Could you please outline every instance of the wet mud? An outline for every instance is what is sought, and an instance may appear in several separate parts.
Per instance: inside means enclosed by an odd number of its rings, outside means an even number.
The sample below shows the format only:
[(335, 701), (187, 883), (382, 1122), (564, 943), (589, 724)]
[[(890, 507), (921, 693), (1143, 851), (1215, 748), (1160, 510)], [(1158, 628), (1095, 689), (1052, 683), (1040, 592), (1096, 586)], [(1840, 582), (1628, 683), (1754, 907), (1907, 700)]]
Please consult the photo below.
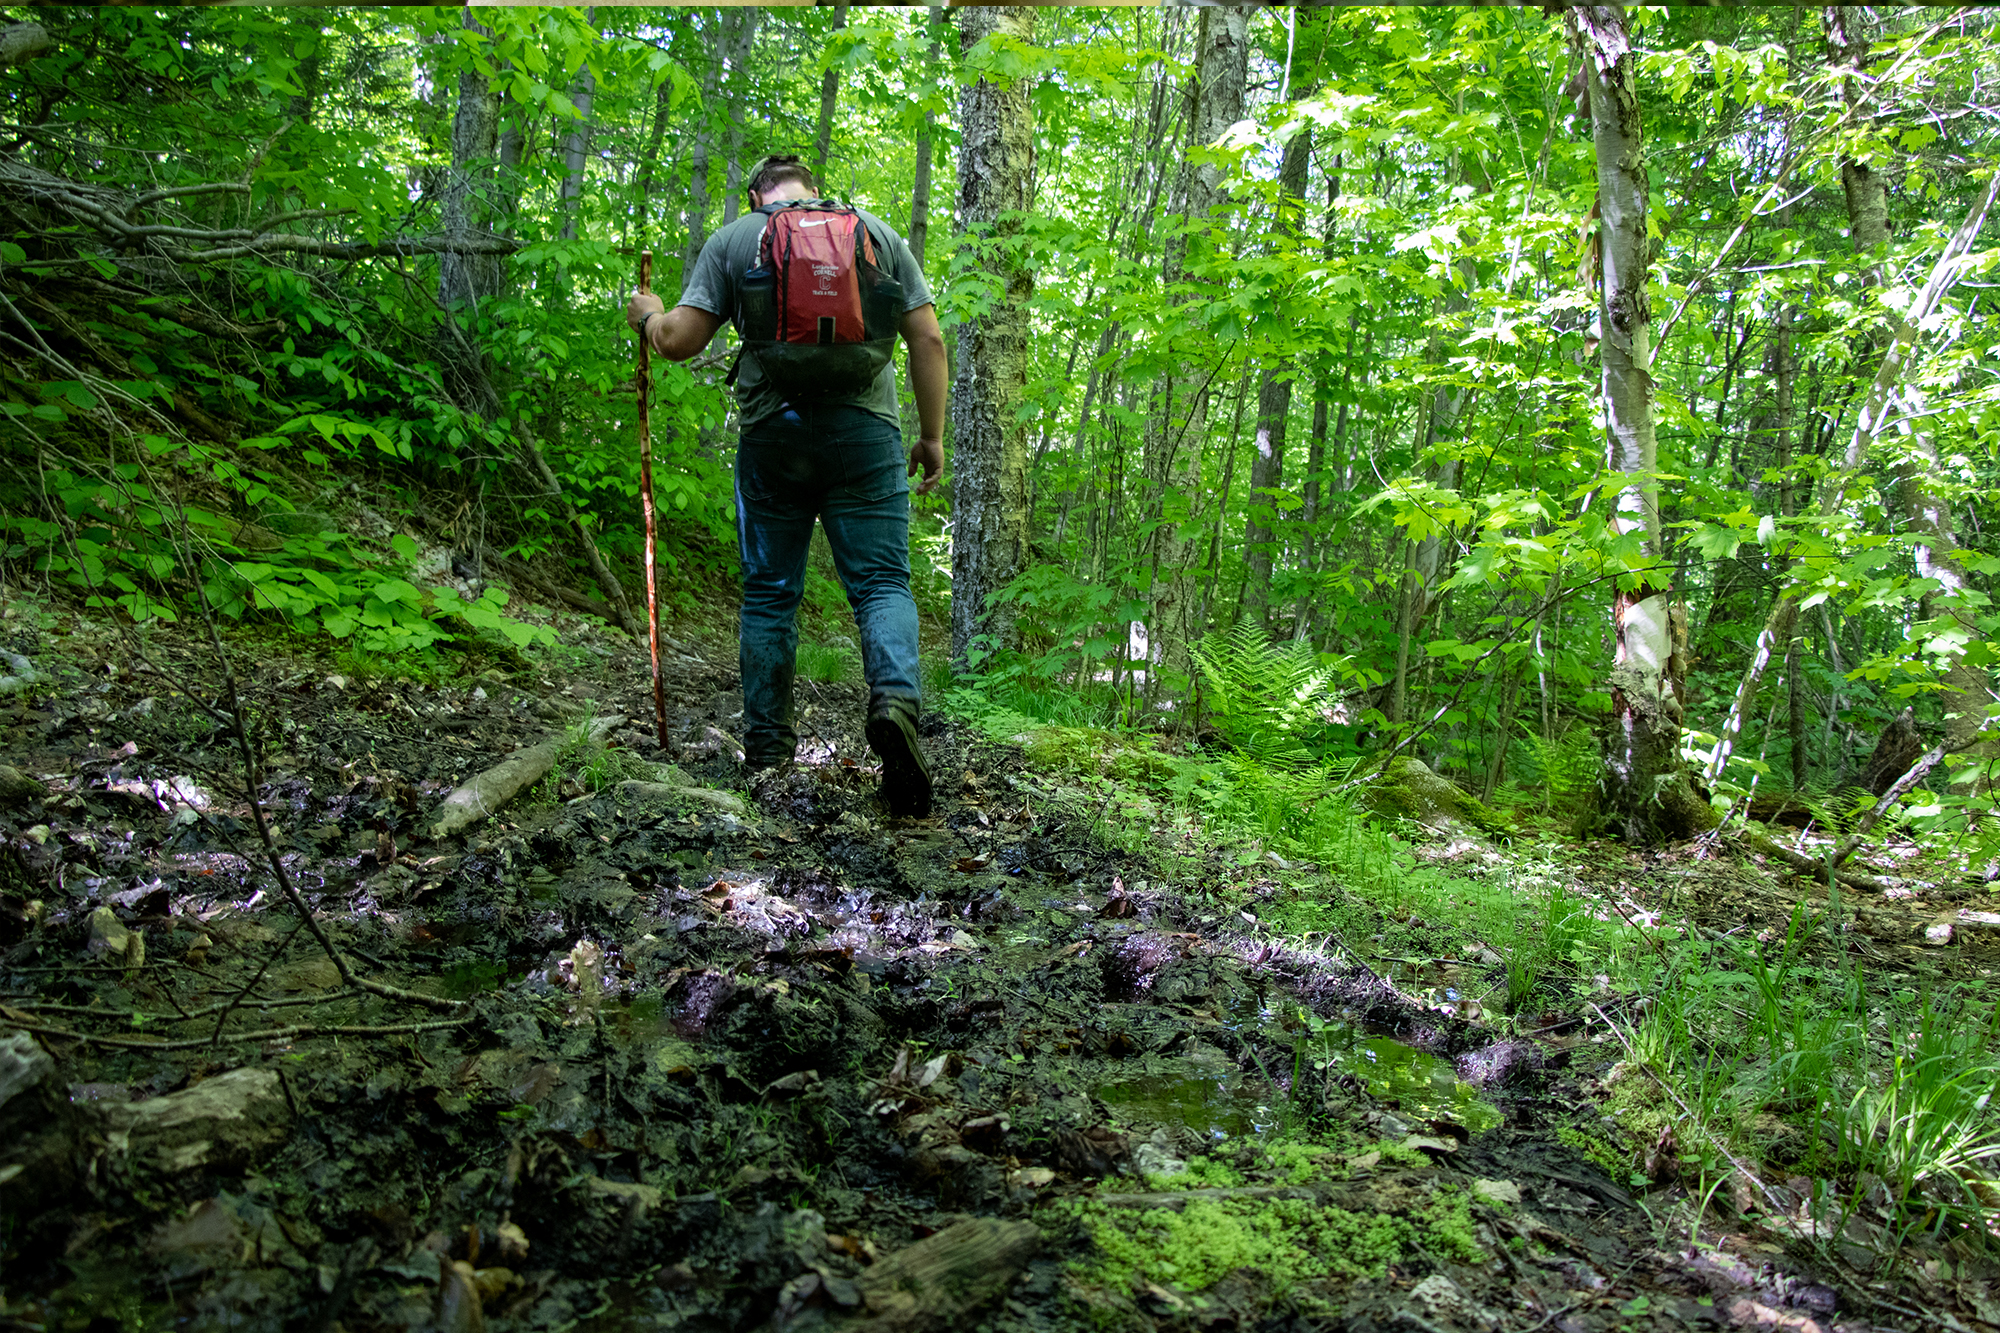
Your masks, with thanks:
[[(315, 922), (360, 976), (430, 998), (429, 1005), (351, 987), (294, 910), (262, 854), (229, 733), (190, 699), (217, 697), (214, 666), (193, 643), (159, 635), (140, 664), (108, 628), (70, 625), (13, 636), (16, 649), (71, 664), (51, 688), (3, 704), (7, 759), (39, 788), (9, 797), (0, 865), (0, 1201), (6, 1209), (0, 1323), (13, 1329), (270, 1328), (319, 1330), (967, 1328), (1564, 1330), (1913, 1327), (1872, 1293), (1775, 1248), (1691, 1251), (1655, 1224), (1661, 1213), (1556, 1136), (1598, 1116), (1588, 1089), (1617, 1053), (1592, 1042), (1511, 1039), (1416, 1002), (1369, 971), (1276, 940), (1208, 895), (1228, 867), (1177, 862), (1178, 877), (1094, 839), (1086, 816), (1039, 798), (1021, 757), (931, 713), (922, 726), (940, 791), (934, 818), (897, 822), (880, 805), (857, 686), (801, 684), (801, 760), (789, 770), (746, 776), (731, 733), (740, 712), (729, 646), (686, 636), (670, 652), (670, 745), (652, 736), (642, 655), (585, 633), (571, 667), (430, 686), (355, 679), (275, 651), (251, 657), (241, 680), (280, 856)], [(430, 842), (417, 830), (448, 789), (525, 744), (616, 714), (612, 748), (457, 837)]]

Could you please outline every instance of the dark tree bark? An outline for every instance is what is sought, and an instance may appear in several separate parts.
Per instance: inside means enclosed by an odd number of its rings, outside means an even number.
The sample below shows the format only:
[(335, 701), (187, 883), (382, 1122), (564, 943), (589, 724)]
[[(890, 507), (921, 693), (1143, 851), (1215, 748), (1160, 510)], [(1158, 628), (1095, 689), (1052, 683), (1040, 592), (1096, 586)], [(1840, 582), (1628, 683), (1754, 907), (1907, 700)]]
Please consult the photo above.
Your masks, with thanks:
[(684, 218), (686, 241), (683, 263), (683, 274), (691, 273), (707, 237), (712, 136), (716, 94), (723, 73), (725, 34), (721, 24), (711, 23), (707, 29), (707, 61), (701, 79), (701, 118), (692, 135), (687, 203)]
[(724, 51), (730, 61), (724, 86), (728, 104), (728, 127), (726, 133), (727, 163), (725, 175), (725, 194), (721, 225), (726, 227), (738, 218), (742, 197), (744, 163), (742, 159), (746, 102), (752, 84), (748, 75), (748, 65), (763, 14), (760, 8), (742, 6), (724, 10)]
[[(500, 130), (500, 97), (490, 78), (470, 66), (460, 73), (451, 137), (452, 161), (439, 210), (446, 238), (463, 243), (494, 239), (495, 158)], [(439, 303), (447, 311), (438, 347), (452, 396), (464, 408), (490, 420), (501, 413), (500, 401), (472, 331), (479, 305), (500, 295), (504, 280), (503, 262), (499, 254), (456, 249), (439, 255)], [(462, 11), (462, 27), (485, 33), (469, 6)]]
[[(830, 63), (823, 75), (812, 171), (824, 194), (830, 192), (825, 174), (830, 155), (834, 117), (837, 103), (839, 80), (838, 71)], [(832, 33), (839, 33), (847, 24), (849, 5), (847, 0), (840, 0), (836, 5)]]
[[(500, 98), (488, 77), (469, 67), (460, 74), (451, 138), (452, 160), (439, 210), (446, 237), (484, 238), (492, 233), (494, 168), (500, 122)], [(497, 256), (472, 253), (452, 253), (440, 256), (440, 302), (448, 308), (474, 307), (500, 293), (503, 269)], [(463, 12), (462, 27), (485, 32), (468, 6)]]
[[(975, 636), (988, 635), (995, 647), (1014, 648), (1019, 640), (1012, 614), (987, 600), (1019, 574), (1025, 565), (1028, 511), (1025, 427), (1015, 411), (1026, 382), (1028, 306), (1034, 279), (1006, 243), (1019, 224), (1000, 217), (1027, 209), (1033, 164), (1034, 124), (1026, 86), (1005, 87), (981, 78), (961, 93), (958, 213), (963, 229), (1000, 242), (992, 261), (999, 266), (1004, 291), (992, 310), (960, 326), (951, 408), (954, 433), (952, 659), (962, 665)], [(967, 51), (992, 32), (1031, 43), (1035, 10), (1023, 6), (980, 7), (962, 10), (961, 41)]]
[[(1270, 492), (1283, 484), (1287, 434), (1296, 364), (1289, 361), (1265, 368), (1259, 384), (1255, 442), (1250, 469), (1251, 492), (1246, 529), (1247, 582), (1242, 611), (1263, 621), (1268, 631), (1276, 507)], [(1310, 127), (1300, 130), (1286, 144), (1280, 164), (1278, 232), (1287, 237), (1295, 232), (1311, 155)]]
[[(1864, 256), (1879, 257), (1888, 239), (1886, 180), (1880, 172), (1850, 156), (1841, 158), (1841, 176), (1849, 214), (1851, 233), (1857, 251)], [(1852, 109), (1864, 95), (1860, 77), (1868, 58), (1870, 43), (1864, 28), (1868, 19), (1862, 8), (1854, 6), (1827, 6), (1822, 14), (1829, 61), (1847, 71), (1842, 84), (1846, 101)], [(1871, 286), (1881, 282), (1880, 265), (1868, 266)]]
[[(926, 109), (922, 126), (916, 140), (912, 200), (907, 240), (919, 269), (924, 265), (929, 223), (930, 200), (932, 189), (932, 159), (934, 155), (934, 115)], [(933, 71), (941, 67), (941, 41), (944, 7), (932, 4), (928, 11), (931, 37), (929, 58)]]
[[(1181, 520), (1180, 509), (1202, 493), (1202, 456), (1210, 407), (1210, 381), (1222, 368), (1214, 357), (1194, 357), (1165, 379), (1150, 414), (1144, 450), (1146, 477), (1152, 492), (1152, 515), (1157, 521), (1152, 540), (1153, 587), (1148, 622), (1149, 644), (1158, 644), (1160, 665), (1172, 676), (1191, 672), (1190, 644), (1198, 635), (1199, 585), (1194, 567), (1200, 537), (1193, 525)], [(1194, 64), (1184, 93), (1189, 145), (1205, 146), (1218, 140), (1243, 114), (1248, 51), (1248, 10), (1232, 6), (1201, 9)], [(1212, 225), (1212, 213), (1224, 200), (1220, 168), (1182, 157), (1169, 209), (1174, 224), (1163, 241), (1163, 280), (1170, 289), (1184, 280), (1189, 232)], [(1155, 691), (1160, 672), (1148, 672), (1148, 693)], [(1184, 419), (1177, 425), (1173, 418), (1179, 405), (1185, 404)]]
[(589, 64), (584, 63), (572, 81), (569, 94), (579, 114), (564, 135), (563, 150), (565, 172), (560, 191), (560, 208), (563, 218), (561, 237), (568, 242), (576, 239), (581, 198), (584, 190), (595, 88), (595, 78)]

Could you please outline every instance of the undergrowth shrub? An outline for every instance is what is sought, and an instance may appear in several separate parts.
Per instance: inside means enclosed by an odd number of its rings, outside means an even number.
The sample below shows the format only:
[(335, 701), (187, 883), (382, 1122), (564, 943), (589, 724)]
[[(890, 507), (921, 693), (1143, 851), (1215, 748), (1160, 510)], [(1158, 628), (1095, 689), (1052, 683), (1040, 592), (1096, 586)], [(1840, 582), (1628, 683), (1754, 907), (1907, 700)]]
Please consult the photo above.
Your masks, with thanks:
[[(325, 634), (372, 657), (422, 652), (437, 644), (489, 636), (515, 649), (554, 641), (554, 632), (507, 615), (508, 592), (493, 585), (470, 601), (448, 583), (418, 587), (419, 548), (413, 539), (399, 532), (380, 550), (319, 522), (281, 525), (295, 530), (281, 533), (221, 507), (220, 502), (293, 512), (276, 490), (277, 474), (240, 466), (221, 451), (150, 434), (139, 441), (153, 455), (150, 464), (118, 463), (99, 475), (60, 467), (45, 468), (40, 478), (48, 506), (26, 506), (0, 515), (6, 559), (27, 561), (38, 573), (78, 591), (87, 606), (119, 611), (136, 622), (177, 621), (196, 599), (190, 584), (199, 579), (202, 599), (222, 619), (276, 623), (296, 633)], [(195, 477), (220, 494), (207, 504), (175, 492), (192, 489)], [(246, 448), (284, 442), (249, 440)]]

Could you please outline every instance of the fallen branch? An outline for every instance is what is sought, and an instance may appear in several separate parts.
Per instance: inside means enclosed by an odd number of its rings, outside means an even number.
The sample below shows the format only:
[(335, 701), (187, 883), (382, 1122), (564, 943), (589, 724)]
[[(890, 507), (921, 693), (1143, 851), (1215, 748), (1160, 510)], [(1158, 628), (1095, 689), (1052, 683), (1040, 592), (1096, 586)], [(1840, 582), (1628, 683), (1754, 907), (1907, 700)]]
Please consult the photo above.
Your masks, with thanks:
[[(458, 1028), (474, 1022), (474, 1015), (460, 1018), (388, 1025), (300, 1025), (223, 1034), (220, 1039), (233, 1042), (295, 1039), (322, 1036), (379, 1036), (412, 1034)], [(166, 1041), (103, 1036), (9, 1018), (9, 1026), (53, 1038), (121, 1048), (159, 1051), (188, 1050), (211, 1046), (212, 1038), (204, 1037)]]
[(539, 576), (523, 563), (493, 551), (490, 547), (481, 547), (482, 563), (489, 563), (511, 582), (517, 583), (540, 595), (550, 604), (560, 603), (615, 625), (619, 624), (618, 614), (614, 608), (603, 601), (561, 586)]
[[(1784, 863), (1798, 872), (1821, 882), (1825, 882), (1828, 866), (1827, 860), (1805, 856), (1761, 834), (1745, 829), (1738, 836), (1754, 850)], [(1835, 870), (1840, 883), (1870, 892), (1881, 893), (1893, 887), (1889, 882), (1869, 875), (1847, 870)]]
[[(292, 880), (270, 826), (259, 791), (259, 776), (255, 749), (250, 740), (233, 665), (224, 647), (202, 577), (195, 578), (197, 605), (223, 679), (224, 707), (205, 703), (200, 692), (183, 688), (183, 695), (234, 736), (242, 762), (244, 794), (269, 868), (286, 900), (332, 962), (346, 986), (386, 998), (446, 1011), (464, 1011), (466, 1003), (410, 990), (360, 976), (325, 931)], [(200, 571), (203, 563), (195, 558), (197, 547), (184, 512), (179, 513), (178, 531), (187, 548), (180, 553), (188, 565)], [(151, 660), (127, 628), (126, 644), (137, 660), (163, 679), (176, 680), (176, 676)], [(228, 833), (219, 822), (209, 817), (209, 827)], [(250, 863), (229, 838), (232, 851)], [(93, 582), (90, 590), (101, 597), (102, 589)], [(64, 533), (73, 543), (73, 534)]]
[(138, 1020), (145, 1023), (178, 1024), (194, 1021), (236, 1008), (263, 1010), (281, 1007), (298, 1007), (330, 1003), (349, 996), (353, 993), (343, 989), (317, 995), (275, 999), (256, 998), (240, 1003), (233, 1001), (219, 1002), (200, 1009), (174, 1014), (150, 1014), (132, 1010), (111, 1011), (103, 1008), (16, 997), (0, 997), (0, 1008), (42, 1013), (59, 1013), (123, 1021)]
[(1088, 1196), (1094, 1202), (1108, 1206), (1149, 1209), (1164, 1208), (1177, 1211), (1191, 1201), (1253, 1200), (1288, 1198), (1318, 1202), (1318, 1194), (1309, 1188), (1298, 1186), (1253, 1186), (1234, 1188), (1212, 1188), (1172, 1191), (1126, 1192), (1098, 1193)]
[(903, 1333), (957, 1327), (965, 1316), (1003, 1292), (1040, 1246), (1042, 1233), (1032, 1222), (977, 1218), (956, 1224), (879, 1260), (856, 1279), (870, 1316), (843, 1326), (852, 1333)]
[[(457, 787), (441, 802), (423, 828), (431, 838), (442, 838), (455, 834), (486, 818), (535, 784), (552, 769), (568, 739), (567, 735), (559, 735), (516, 752)], [(619, 715), (594, 719), (583, 734), (592, 743), (600, 742), (627, 719)]]
[(535, 440), (523, 431), (516, 436), (524, 458), (574, 532), (580, 549), (611, 606), (616, 609), (618, 624), (637, 639), (643, 632), (625, 597), (623, 589), (607, 565), (579, 511), (572, 505)]
[(1980, 738), (1976, 736), (1954, 747), (1941, 742), (1927, 751), (1885, 791), (1874, 806), (1862, 816), (1852, 833), (1842, 842), (1835, 852), (1831, 864), (1836, 867), (1848, 859), (1859, 846), (1865, 836), (1896, 801), (1921, 781), (1944, 756), (1971, 747)]

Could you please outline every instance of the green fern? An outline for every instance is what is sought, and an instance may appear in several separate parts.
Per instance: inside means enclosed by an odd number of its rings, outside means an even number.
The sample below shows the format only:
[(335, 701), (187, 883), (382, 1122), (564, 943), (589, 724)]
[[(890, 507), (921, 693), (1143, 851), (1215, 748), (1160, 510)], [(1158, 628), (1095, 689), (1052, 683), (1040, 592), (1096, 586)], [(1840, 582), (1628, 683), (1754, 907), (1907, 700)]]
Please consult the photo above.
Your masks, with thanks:
[(1212, 631), (1190, 647), (1191, 654), (1201, 674), (1212, 718), (1221, 734), (1240, 751), (1265, 764), (1294, 768), (1315, 762), (1304, 738), (1321, 724), (1323, 711), (1336, 699), (1337, 668), (1322, 664), (1310, 645), (1296, 642), (1274, 647), (1262, 629), (1246, 619), (1227, 632)]
[(1524, 727), (1524, 738), (1529, 758), (1518, 778), (1523, 784), (1532, 783), (1540, 789), (1545, 809), (1584, 795), (1596, 781), (1601, 763), (1599, 743), (1592, 728), (1573, 721), (1551, 741), (1547, 741), (1531, 729)]

